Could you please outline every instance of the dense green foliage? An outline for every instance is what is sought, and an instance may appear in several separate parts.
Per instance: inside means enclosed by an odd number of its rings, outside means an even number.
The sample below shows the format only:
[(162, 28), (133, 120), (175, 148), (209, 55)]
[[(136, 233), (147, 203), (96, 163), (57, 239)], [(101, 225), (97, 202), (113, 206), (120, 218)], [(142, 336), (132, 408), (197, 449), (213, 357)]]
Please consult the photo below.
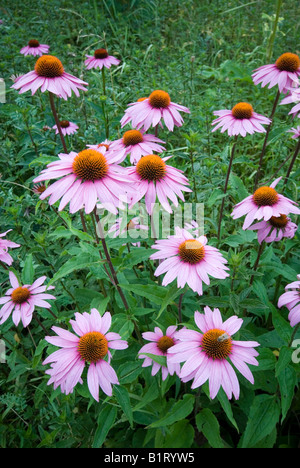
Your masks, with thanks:
[[(218, 247), (229, 262), (230, 279), (212, 281), (201, 297), (186, 287), (182, 305), (183, 324), (193, 327), (194, 310), (202, 311), (204, 305), (220, 308), (224, 319), (235, 314), (245, 319), (238, 339), (259, 341), (259, 368), (252, 368), (256, 384), (251, 384), (239, 374), (241, 398), (229, 402), (223, 391), (211, 402), (207, 384), (195, 391), (174, 376), (162, 382), (160, 373), (152, 378), (150, 368), (143, 369), (137, 356), (140, 346), (133, 323), (143, 332), (178, 323), (178, 301), (181, 292), (174, 283), (164, 288), (153, 274), (154, 265), (149, 259), (153, 238), (142, 241), (142, 247), (127, 247), (122, 239), (108, 240), (113, 263), (130, 308), (126, 311), (118, 293), (108, 280), (95, 243), (91, 216), (86, 217), (87, 233), (83, 232), (79, 214), (70, 215), (67, 208), (57, 216), (57, 206), (51, 207), (32, 192), (32, 180), (62, 151), (60, 139), (48, 127), (55, 125), (46, 92), (19, 94), (11, 88), (13, 77), (33, 70), (35, 58), (22, 56), (18, 51), (33, 37), (50, 46), (52, 53), (61, 59), (67, 71), (89, 82), (88, 92), (57, 103), (60, 116), (78, 124), (79, 132), (67, 139), (68, 147), (76, 152), (105, 140), (103, 102), (107, 111), (111, 141), (121, 137), (120, 121), (128, 104), (148, 95), (155, 89), (167, 89), (174, 101), (190, 108), (192, 114), (184, 116), (184, 125), (172, 133), (162, 130), (159, 135), (166, 142), (168, 155), (174, 154), (172, 165), (184, 171), (193, 189), (185, 201), (204, 203), (204, 228), (211, 245), (217, 245), (217, 224), (232, 142), (226, 133), (210, 133), (214, 110), (231, 108), (239, 101), (251, 102), (258, 114), (270, 115), (277, 90), (253, 85), (251, 73), (271, 56), (271, 64), (282, 52), (295, 51), (299, 28), (298, 0), (284, 1), (273, 49), (270, 42), (276, 6), (273, 0), (244, 1), (200, 0), (60, 0), (12, 0), (0, 6), (1, 61), (0, 72), (7, 86), (6, 104), (0, 104), (1, 138), (0, 175), (0, 233), (12, 228), (10, 239), (22, 245), (12, 253), (14, 260), (12, 269), (29, 284), (42, 275), (52, 279), (57, 300), (51, 303), (57, 322), (46, 309), (37, 308), (39, 322), (34, 319), (28, 328), (15, 327), (10, 319), (0, 326), (0, 338), (5, 341), (7, 362), (0, 365), (0, 447), (180, 447), (297, 447), (299, 440), (300, 395), (298, 390), (300, 365), (292, 362), (292, 339), (299, 337), (289, 325), (287, 308), (277, 309), (277, 301), (287, 283), (294, 282), (299, 271), (299, 236), (268, 245), (264, 251), (257, 272), (252, 272), (259, 246), (256, 233), (242, 230), (242, 221), (230, 217), (233, 206), (252, 192), (264, 136), (257, 134), (239, 139), (224, 212), (221, 241)], [(113, 364), (120, 381), (111, 398), (103, 394), (98, 404), (90, 395), (86, 383), (77, 386), (73, 394), (67, 396), (47, 385), (48, 378), (41, 361), (56, 348), (44, 341), (45, 329), (49, 335), (53, 325), (66, 327), (76, 311), (89, 311), (94, 306), (102, 313), (107, 310), (113, 314), (113, 330), (129, 341), (129, 349), (114, 353)], [(262, 182), (269, 182), (288, 155), (294, 151), (295, 142), (286, 131), (295, 125), (288, 113), (291, 106), (278, 106), (264, 161)], [(84, 56), (104, 43), (122, 63), (107, 74), (107, 100), (102, 94), (101, 76), (95, 71), (85, 71)], [(295, 166), (284, 195), (299, 202), (299, 166)], [(9, 287), (7, 271), (0, 266), (0, 298)], [(279, 174), (285, 176), (288, 165), (284, 165)], [(253, 285), (248, 284), (255, 273)]]

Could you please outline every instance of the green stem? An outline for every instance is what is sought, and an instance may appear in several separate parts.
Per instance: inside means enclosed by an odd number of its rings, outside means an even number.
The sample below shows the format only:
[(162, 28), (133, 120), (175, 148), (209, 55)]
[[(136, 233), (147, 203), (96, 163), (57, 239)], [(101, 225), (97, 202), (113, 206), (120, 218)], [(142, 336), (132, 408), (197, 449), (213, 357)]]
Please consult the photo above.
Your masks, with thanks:
[(49, 92), (49, 94), (50, 104), (53, 116), (58, 130), (63, 147), (65, 153), (69, 153), (68, 152), (66, 144), (62, 131), (60, 123), (56, 110), (53, 93)]
[(1, 261), (0, 260), (0, 264), (5, 270), (9, 270), (9, 268)]
[(292, 171), (293, 167), (295, 163), (300, 150), (300, 137), (299, 137), (297, 146), (296, 147), (293, 157), (287, 172), (284, 183), (284, 187), (286, 185), (289, 179), (289, 177)]
[[(102, 102), (102, 106), (104, 121), (105, 127), (106, 139), (109, 139), (109, 129), (108, 118), (107, 113), (105, 109), (105, 105), (103, 101)], [(102, 82), (103, 92), (103, 96), (107, 97), (106, 92), (106, 82), (105, 71), (105, 67), (103, 67), (101, 72), (102, 74)]]
[[(253, 271), (255, 272), (257, 271), (260, 259), (265, 247), (265, 242), (262, 242), (260, 245), (256, 260), (255, 265), (254, 263)], [(254, 280), (254, 276), (253, 274), (250, 280), (250, 285), (252, 285)]]
[(227, 173), (224, 190), (224, 197), (223, 197), (220, 211), (218, 227), (218, 240), (220, 240), (221, 228), (223, 213), (225, 202), (225, 196), (227, 192), (229, 181), (231, 170), (233, 163), (235, 152), (237, 140), (237, 136), (236, 135), (235, 140), (235, 141), (232, 148), (230, 160), (228, 168)]
[(267, 63), (270, 63), (271, 57), (272, 57), (273, 47), (276, 35), (279, 19), (281, 7), (283, 2), (283, 0), (277, 0), (276, 14), (272, 32), (270, 37), (268, 46), (267, 51), (267, 55), (266, 59)]
[(273, 106), (271, 114), (269, 118), (270, 118), (271, 122), (268, 126), (267, 129), (263, 146), (260, 158), (258, 169), (256, 175), (254, 187), (254, 192), (257, 188), (257, 187), (260, 177), (262, 170), (262, 165), (264, 157), (266, 150), (269, 134), (272, 126), (273, 120), (274, 115), (277, 107), (281, 92), (278, 90)]
[(298, 323), (295, 327), (290, 341), (289, 346), (290, 347), (292, 346), (294, 339), (298, 330), (300, 326), (300, 323)]
[[(106, 242), (104, 238), (104, 234), (100, 220), (95, 207), (94, 212), (94, 213), (99, 231), (101, 241), (106, 259), (108, 263), (111, 274), (114, 281), (114, 284), (119, 294), (122, 301), (127, 312), (129, 311), (129, 306), (126, 299), (124, 294), (121, 288), (120, 288), (116, 272), (112, 263), (112, 262)], [(143, 343), (142, 337), (140, 333), (138, 325), (134, 318), (132, 319), (137, 337), (140, 343)]]
[(182, 293), (179, 298), (178, 307), (178, 313), (179, 323), (182, 323), (182, 304), (183, 298), (185, 293)]

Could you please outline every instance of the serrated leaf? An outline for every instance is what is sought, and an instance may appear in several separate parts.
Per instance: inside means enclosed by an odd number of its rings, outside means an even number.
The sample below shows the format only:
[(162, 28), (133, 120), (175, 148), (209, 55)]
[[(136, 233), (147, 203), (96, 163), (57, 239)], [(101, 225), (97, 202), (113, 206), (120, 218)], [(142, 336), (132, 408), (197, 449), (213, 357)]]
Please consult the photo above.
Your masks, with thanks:
[(114, 406), (106, 405), (101, 411), (98, 418), (98, 426), (95, 433), (93, 444), (93, 448), (99, 448), (103, 445), (110, 430), (115, 421), (117, 414), (117, 408)]
[(72, 272), (88, 268), (92, 266), (96, 266), (103, 263), (105, 261), (100, 259), (95, 261), (95, 257), (91, 257), (85, 254), (74, 257), (70, 258), (57, 272), (53, 277), (49, 283), (50, 285), (62, 278), (63, 278), (71, 274)]
[(192, 412), (194, 405), (194, 400), (195, 400), (194, 396), (189, 394), (185, 394), (182, 400), (177, 401), (174, 405), (170, 410), (167, 415), (157, 421), (156, 421), (148, 426), (150, 428), (154, 428), (168, 426), (180, 420), (184, 419)]
[(220, 426), (218, 420), (209, 408), (205, 408), (198, 413), (196, 417), (196, 421), (197, 429), (205, 436), (212, 448), (224, 448), (224, 444), (221, 438), (220, 433)]
[(129, 422), (131, 427), (132, 427), (133, 423), (133, 416), (130, 401), (128, 390), (123, 386), (119, 385), (115, 385), (114, 388), (114, 393), (119, 404), (122, 410), (126, 416)]
[(255, 397), (250, 410), (248, 421), (241, 443), (241, 448), (249, 448), (253, 447), (261, 441), (262, 439), (271, 434), (279, 420), (280, 414), (280, 406), (276, 395), (261, 394)]
[(148, 353), (143, 353), (145, 352), (141, 353), (141, 356), (145, 356), (150, 358), (155, 362), (162, 366), (167, 367), (167, 361), (165, 356), (159, 356), (154, 354)]
[(285, 367), (278, 376), (278, 380), (280, 389), (281, 397), (281, 401), (282, 417), (281, 422), (283, 422), (292, 403), (294, 396), (294, 390), (298, 380), (295, 370), (290, 366)]
[(26, 258), (22, 273), (22, 276), (23, 284), (32, 284), (34, 279), (34, 275), (33, 258), (32, 254), (28, 254)]

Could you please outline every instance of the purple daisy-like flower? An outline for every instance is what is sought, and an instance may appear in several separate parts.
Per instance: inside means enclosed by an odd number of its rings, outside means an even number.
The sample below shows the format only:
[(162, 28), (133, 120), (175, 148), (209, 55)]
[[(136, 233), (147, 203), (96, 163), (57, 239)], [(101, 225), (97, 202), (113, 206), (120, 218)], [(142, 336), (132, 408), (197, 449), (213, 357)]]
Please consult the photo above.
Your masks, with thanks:
[(116, 157), (116, 162), (122, 162), (125, 160), (126, 156), (130, 154), (130, 162), (135, 165), (141, 158), (143, 156), (151, 154), (155, 152), (161, 153), (166, 149), (160, 143), (166, 143), (153, 135), (143, 133), (142, 131), (133, 129), (125, 132), (122, 138), (117, 140), (113, 141), (110, 147), (110, 151), (115, 154), (111, 155), (115, 159)]
[(48, 186), (39, 198), (44, 199), (50, 196), (49, 202), (50, 206), (60, 199), (59, 212), (70, 202), (70, 212), (74, 213), (85, 207), (85, 213), (91, 213), (94, 209), (98, 201), (103, 204), (106, 209), (117, 215), (119, 209), (124, 209), (123, 202), (127, 200), (127, 192), (132, 192), (133, 188), (130, 187), (130, 180), (120, 172), (119, 166), (111, 163), (107, 156), (108, 153), (104, 154), (97, 150), (87, 149), (78, 153), (72, 152), (68, 154), (59, 154), (59, 159), (49, 164), (34, 181), (35, 183), (53, 179), (60, 179)]
[[(62, 120), (64, 121), (60, 121), (60, 125), (62, 132), (64, 136), (69, 135), (76, 133), (79, 127), (74, 123), (67, 120)], [(55, 125), (52, 127), (56, 132), (54, 133), (59, 134), (59, 131), (57, 125)]]
[(125, 113), (124, 117), (121, 121), (122, 128), (126, 124), (130, 122), (132, 123), (132, 127), (138, 129), (143, 129), (143, 131), (147, 131), (151, 126), (155, 127), (160, 124), (162, 119), (169, 131), (173, 131), (175, 126), (180, 127), (183, 123), (183, 119), (179, 112), (190, 113), (190, 110), (186, 107), (172, 102), (170, 96), (167, 92), (161, 90), (157, 90), (152, 92), (148, 98), (144, 98), (135, 103), (131, 103)]
[(300, 117), (300, 88), (295, 88), (291, 87), (293, 88), (289, 88), (289, 93), (280, 103), (280, 105), (284, 105), (293, 103), (294, 104), (295, 104), (292, 108), (289, 113), (289, 115), (292, 115), (294, 119), (298, 114), (298, 117)]
[(289, 312), (289, 316), (288, 317), (290, 321), (290, 325), (293, 327), (300, 323), (300, 275), (297, 275), (298, 280), (293, 282), (289, 284), (285, 287), (286, 292), (281, 295), (278, 301), (278, 307), (280, 308), (284, 306), (288, 308)]
[(10, 266), (13, 262), (13, 258), (11, 256), (8, 252), (9, 248), (16, 248), (20, 247), (20, 245), (8, 240), (9, 239), (5, 239), (5, 237), (8, 233), (12, 231), (13, 230), (9, 230), (5, 232), (0, 234), (0, 261)]
[[(142, 347), (139, 352), (139, 358), (144, 360), (142, 367), (147, 367), (152, 366), (151, 376), (156, 375), (161, 368), (162, 374), (162, 381), (166, 380), (167, 376), (177, 374), (179, 377), (180, 371), (180, 363), (173, 364), (169, 362), (169, 357), (167, 353), (170, 348), (180, 342), (174, 337), (178, 326), (169, 326), (167, 329), (165, 335), (159, 327), (155, 327), (154, 332), (146, 332), (142, 334), (144, 339), (151, 342)], [(153, 360), (150, 356), (147, 356), (142, 353), (152, 354), (158, 356), (166, 356), (166, 366), (161, 365)]]
[(30, 90), (33, 96), (39, 88), (43, 92), (48, 91), (66, 100), (70, 97), (73, 91), (78, 98), (79, 96), (79, 90), (88, 91), (84, 86), (89, 84), (65, 72), (64, 68), (61, 62), (58, 58), (51, 55), (42, 55), (36, 62), (34, 70), (18, 78), (13, 85), (12, 88), (19, 90), (20, 94)]
[(19, 52), (25, 56), (29, 55), (36, 56), (41, 56), (44, 54), (48, 54), (49, 50), (49, 46), (45, 44), (40, 44), (38, 40), (33, 39), (28, 42), (27, 46), (23, 47)]
[(270, 64), (262, 66), (255, 70), (252, 76), (255, 85), (261, 84), (262, 87), (268, 86), (269, 89), (277, 85), (280, 92), (286, 93), (290, 87), (292, 87), (294, 83), (298, 82), (298, 79), (300, 75), (300, 60), (297, 54), (289, 53), (284, 53), (278, 58), (274, 64)]
[(100, 70), (104, 67), (108, 69), (113, 65), (119, 65), (120, 61), (116, 57), (109, 55), (106, 49), (100, 48), (95, 51), (93, 56), (87, 55), (86, 54), (87, 59), (85, 61), (86, 68), (87, 70), (99, 68)]
[(255, 219), (268, 221), (273, 217), (279, 217), (282, 215), (288, 215), (289, 213), (300, 214), (300, 209), (296, 206), (297, 203), (278, 193), (275, 189), (276, 185), (278, 184), (282, 177), (280, 177), (273, 182), (270, 186), (264, 186), (257, 189), (254, 194), (247, 197), (241, 202), (234, 207), (232, 214), (233, 219), (237, 219), (245, 215), (246, 215), (243, 227), (244, 230), (248, 229)]
[(151, 155), (143, 156), (138, 162), (136, 166), (126, 168), (129, 179), (135, 184), (136, 192), (131, 198), (130, 209), (140, 200), (145, 196), (146, 210), (151, 216), (157, 197), (163, 208), (168, 212), (172, 214), (172, 209), (169, 203), (168, 198), (172, 201), (175, 206), (179, 206), (177, 196), (184, 202), (184, 197), (182, 192), (191, 192), (192, 190), (186, 186), (189, 184), (187, 177), (184, 176), (182, 171), (166, 164), (166, 161), (172, 156), (162, 158), (158, 155)]
[(161, 284), (165, 286), (172, 282), (177, 278), (177, 284), (178, 288), (182, 288), (187, 284), (194, 291), (201, 295), (203, 294), (203, 282), (209, 286), (210, 283), (209, 275), (215, 278), (224, 279), (229, 276), (228, 272), (227, 261), (218, 249), (207, 244), (207, 239), (204, 235), (194, 239), (193, 235), (184, 229), (176, 227), (175, 231), (175, 235), (171, 235), (167, 239), (157, 240), (152, 248), (159, 251), (151, 255), (150, 259), (154, 260), (158, 259), (163, 260), (155, 271), (155, 276), (165, 275)]
[(232, 337), (241, 327), (243, 323), (242, 319), (236, 316), (232, 316), (224, 322), (219, 309), (212, 310), (208, 307), (204, 307), (204, 315), (196, 311), (194, 315), (194, 319), (197, 326), (201, 332), (187, 329), (183, 329), (176, 333), (175, 337), (180, 343), (175, 345), (168, 350), (169, 361), (174, 364), (185, 362), (180, 373), (180, 377), (183, 382), (193, 380), (192, 389), (198, 388), (208, 380), (209, 382), (209, 390), (211, 399), (215, 398), (222, 386), (229, 400), (234, 396), (238, 401), (240, 393), (240, 388), (234, 367), (251, 383), (254, 384), (254, 378), (247, 364), (258, 366), (258, 362), (256, 358), (259, 354), (254, 348), (260, 345), (254, 341), (236, 341)]
[(35, 281), (32, 285), (21, 285), (14, 273), (10, 271), (9, 275), (11, 287), (5, 294), (5, 296), (0, 298), (0, 304), (4, 304), (0, 311), (0, 324), (3, 324), (9, 317), (12, 313), (12, 319), (16, 327), (21, 320), (24, 327), (28, 326), (32, 319), (33, 313), (36, 306), (49, 309), (52, 306), (46, 301), (50, 299), (57, 299), (52, 295), (46, 293), (46, 290), (54, 289), (54, 286), (42, 286), (46, 279), (46, 276), (41, 277)]
[(219, 117), (211, 123), (215, 126), (212, 133), (221, 128), (221, 133), (227, 132), (229, 136), (235, 136), (240, 135), (244, 137), (248, 134), (261, 133), (265, 133), (266, 131), (263, 125), (269, 125), (272, 121), (268, 118), (255, 112), (251, 104), (244, 102), (240, 102), (234, 106), (231, 110), (223, 110), (215, 111), (214, 114)]
[(295, 223), (292, 222), (290, 218), (285, 215), (282, 215), (278, 217), (272, 217), (267, 221), (264, 220), (249, 227), (248, 230), (256, 230), (258, 235), (258, 242), (261, 244), (264, 240), (266, 243), (270, 243), (280, 241), (284, 238), (288, 238), (290, 239), (294, 237), (297, 231), (298, 227)]
[(92, 309), (90, 314), (84, 312), (83, 314), (75, 313), (75, 320), (70, 320), (70, 323), (75, 333), (69, 331), (55, 326), (51, 329), (58, 335), (53, 337), (49, 336), (45, 338), (47, 342), (61, 348), (61, 349), (52, 353), (43, 363), (43, 365), (51, 364), (50, 368), (45, 373), (51, 375), (47, 385), (54, 384), (54, 389), (60, 387), (62, 392), (66, 394), (72, 393), (76, 385), (83, 382), (81, 377), (84, 369), (88, 364), (87, 381), (89, 390), (95, 400), (99, 402), (99, 386), (107, 396), (112, 396), (112, 385), (119, 384), (117, 375), (110, 363), (112, 356), (110, 350), (125, 350), (128, 346), (127, 342), (121, 339), (119, 333), (109, 332), (111, 325), (111, 314), (107, 311), (102, 317), (97, 309)]

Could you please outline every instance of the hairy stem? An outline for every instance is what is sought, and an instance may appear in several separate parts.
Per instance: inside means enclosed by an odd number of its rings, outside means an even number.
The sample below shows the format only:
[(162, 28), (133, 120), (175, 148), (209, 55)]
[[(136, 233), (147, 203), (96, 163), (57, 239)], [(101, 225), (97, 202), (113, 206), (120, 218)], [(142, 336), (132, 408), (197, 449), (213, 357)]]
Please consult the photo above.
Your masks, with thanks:
[(53, 93), (49, 92), (49, 94), (50, 104), (53, 116), (55, 120), (56, 124), (61, 140), (63, 147), (65, 153), (69, 153), (68, 152), (66, 144), (62, 131), (59, 119), (57, 113), (55, 105), (54, 97)]

